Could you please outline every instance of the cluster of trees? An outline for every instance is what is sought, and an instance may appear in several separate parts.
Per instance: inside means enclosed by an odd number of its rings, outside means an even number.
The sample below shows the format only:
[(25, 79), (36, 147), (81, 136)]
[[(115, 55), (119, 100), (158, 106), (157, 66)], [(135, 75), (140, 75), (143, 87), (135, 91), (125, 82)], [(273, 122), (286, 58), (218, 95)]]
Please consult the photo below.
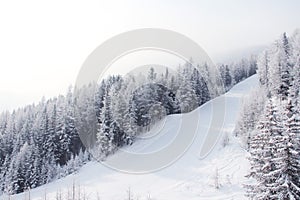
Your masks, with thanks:
[[(194, 66), (193, 61), (187, 62), (184, 66), (179, 66), (176, 72), (169, 72), (167, 68), (166, 71), (158, 73), (152, 66), (146, 75), (140, 74), (138, 76), (128, 75), (124, 77), (117, 76), (113, 76), (102, 82), (96, 91), (97, 113), (98, 124), (92, 129), (96, 130), (96, 137), (93, 135), (94, 140), (89, 140), (90, 142), (97, 141), (96, 147), (98, 147), (96, 151), (97, 157), (104, 159), (108, 154), (112, 153), (121, 146), (125, 144), (131, 144), (134, 140), (136, 135), (150, 130), (153, 125), (167, 115), (181, 113), (189, 112), (200, 106), (211, 99), (221, 94), (226, 90), (230, 89), (233, 85), (256, 73), (256, 65), (255, 56), (249, 59), (244, 59), (238, 62), (227, 65), (219, 65), (217, 72), (213, 73), (207, 64)], [(86, 142), (90, 146), (94, 148), (95, 144)]]
[(28, 188), (33, 188), (49, 182), (52, 180), (73, 172), (78, 167), (89, 159), (84, 147), (81, 142), (75, 127), (73, 107), (73, 99), (71, 89), (66, 96), (61, 96), (45, 101), (44, 99), (37, 105), (31, 105), (21, 108), (10, 113), (6, 112), (1, 114), (0, 119), (0, 191), (12, 194), (21, 192)]
[[(224, 91), (220, 76), (213, 78), (207, 65), (193, 67), (193, 64), (188, 62), (184, 65), (178, 67), (177, 71), (169, 72), (168, 68), (157, 73), (154, 67), (150, 67), (146, 73), (140, 73), (136, 74), (132, 73), (125, 76), (111, 76), (101, 82), (95, 89), (96, 119), (97, 123), (93, 126), (89, 126), (89, 131), (80, 131), (86, 145), (97, 158), (103, 159), (108, 155), (114, 152), (121, 146), (131, 144), (135, 139), (137, 135), (147, 131), (159, 120), (170, 114), (185, 113), (193, 110)], [(84, 106), (78, 113), (86, 113), (89, 109)], [(95, 112), (93, 111), (87, 115), (95, 115)], [(212, 81), (217, 79), (218, 82)]]
[(227, 91), (233, 86), (246, 78), (256, 74), (257, 64), (257, 59), (255, 55), (253, 55), (249, 57), (251, 58), (244, 58), (239, 61), (228, 64), (221, 64), (218, 66), (222, 80), (225, 90), (226, 91)]
[(260, 90), (261, 100), (256, 100), (258, 95), (254, 95), (252, 101), (249, 105), (257, 105), (264, 108), (262, 112), (257, 112), (257, 108), (252, 112), (246, 109), (246, 113), (252, 115), (245, 118), (242, 117), (239, 123), (237, 133), (243, 135), (248, 138), (248, 148), (250, 155), (249, 159), (251, 166), (249, 177), (252, 183), (247, 185), (247, 196), (253, 199), (300, 199), (300, 120), (299, 93), (300, 71), (300, 32), (296, 31), (292, 37), (288, 37), (284, 34), (268, 49), (258, 58), (258, 70), (260, 85)]
[(251, 91), (249, 96), (243, 99), (243, 106), (240, 112), (239, 117), (237, 121), (235, 129), (234, 134), (240, 138), (242, 142), (242, 146), (247, 149), (249, 149), (250, 141), (252, 136), (255, 132), (257, 124), (264, 110), (266, 99), (265, 90), (262, 88), (258, 88), (252, 91)]
[(34, 188), (71, 173), (91, 158), (90, 152), (98, 158), (103, 159), (123, 145), (131, 144), (137, 135), (147, 131), (159, 120), (168, 115), (172, 114), (189, 112), (213, 98), (224, 92), (224, 84), (227, 90), (238, 82), (253, 74), (256, 66), (252, 59), (229, 65), (223, 65), (219, 66), (220, 72), (211, 70), (207, 64), (194, 67), (191, 61), (171, 72), (166, 69), (162, 73), (151, 66), (146, 74), (129, 74), (125, 76), (110, 76), (98, 83), (91, 83), (81, 88), (69, 89), (65, 96), (61, 95), (48, 100), (43, 99), (36, 105), (30, 105), (13, 111), (0, 114), (0, 191), (9, 194), (20, 193), (30, 188)]

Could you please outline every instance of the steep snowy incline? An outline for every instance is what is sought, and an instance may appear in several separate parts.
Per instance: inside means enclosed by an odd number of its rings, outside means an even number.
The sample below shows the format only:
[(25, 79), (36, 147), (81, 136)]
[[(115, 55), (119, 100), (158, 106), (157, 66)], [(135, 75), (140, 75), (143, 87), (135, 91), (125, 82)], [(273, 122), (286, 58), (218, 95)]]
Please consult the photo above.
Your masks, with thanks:
[[(30, 191), (31, 199), (44, 199), (45, 193), (48, 199), (55, 199), (57, 191), (62, 191), (66, 196), (71, 189), (74, 182), (78, 189), (80, 184), (81, 190), (89, 200), (97, 199), (97, 195), (103, 200), (119, 200), (128, 198), (127, 190), (130, 189), (134, 199), (152, 199), (161, 200), (176, 199), (180, 200), (185, 199), (223, 199), (245, 199), (244, 194), (244, 190), (242, 186), (245, 181), (245, 176), (249, 167), (246, 158), (246, 152), (240, 145), (238, 139), (232, 136), (232, 132), (234, 128), (243, 97), (249, 93), (251, 89), (257, 87), (258, 83), (257, 75), (255, 75), (234, 86), (230, 91), (223, 95), (208, 102), (192, 112), (185, 114), (168, 116), (148, 133), (144, 135), (132, 145), (123, 149), (130, 152), (134, 152), (145, 153), (155, 151), (167, 145), (174, 139), (179, 128), (179, 125), (183, 127), (182, 131), (189, 133), (196, 130), (196, 137), (188, 150), (175, 162), (171, 165), (156, 172), (143, 174), (129, 174), (116, 171), (96, 162), (90, 162), (81, 168), (78, 173), (32, 190)], [(119, 152), (108, 159), (122, 159), (122, 152)], [(25, 193), (13, 196), (13, 199), (24, 199)], [(210, 147), (214, 140), (218, 140), (212, 151), (209, 151)], [(124, 160), (124, 162), (129, 162), (135, 165), (140, 164), (133, 160)], [(224, 141), (229, 138), (229, 143), (224, 147)], [(183, 118), (187, 119), (185, 123), (181, 123)]]

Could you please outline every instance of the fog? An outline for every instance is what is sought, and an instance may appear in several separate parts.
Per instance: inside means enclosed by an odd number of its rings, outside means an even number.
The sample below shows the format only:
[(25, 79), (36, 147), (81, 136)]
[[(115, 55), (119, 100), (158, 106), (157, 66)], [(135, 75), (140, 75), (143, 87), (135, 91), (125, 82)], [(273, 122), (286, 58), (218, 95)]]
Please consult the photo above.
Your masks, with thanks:
[(197, 0), (183, 1), (170, 0), (162, 1), (157, 0), (99, 1), (83, 1), (71, 0), (61, 1), (57, 0), (49, 1), (30, 0), (26, 1), (16, 0), (0, 1), (0, 22), (1, 26), (0, 37), (0, 111), (13, 109), (30, 103), (37, 102), (44, 96), (48, 98), (65, 92), (70, 84), (74, 84), (78, 72), (86, 57), (99, 45), (104, 41), (117, 34), (134, 29), (143, 28), (159, 28), (168, 29), (182, 33), (198, 43), (208, 54), (214, 62), (230, 61), (246, 55), (257, 52), (277, 38), (283, 32), (292, 33), (294, 29), (299, 28), (300, 9), (300, 2), (296, 0), (271, 0), (261, 1), (257, 0), (247, 1), (232, 0), (224, 1), (220, 0), (202, 1)]

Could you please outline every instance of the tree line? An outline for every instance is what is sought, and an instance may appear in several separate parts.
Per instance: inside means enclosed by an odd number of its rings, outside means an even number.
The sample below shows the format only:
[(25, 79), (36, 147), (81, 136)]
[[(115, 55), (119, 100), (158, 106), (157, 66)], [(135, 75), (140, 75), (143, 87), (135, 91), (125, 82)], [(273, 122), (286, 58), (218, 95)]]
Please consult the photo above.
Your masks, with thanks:
[(166, 69), (162, 72), (156, 71), (154, 67), (150, 67), (146, 74), (129, 74), (125, 76), (113, 75), (109, 76), (98, 83), (91, 83), (81, 88), (69, 88), (66, 95), (61, 95), (47, 100), (43, 98), (39, 103), (26, 106), (10, 112), (4, 112), (0, 114), (0, 192), (10, 194), (19, 193), (29, 189), (34, 188), (65, 176), (75, 171), (86, 162), (93, 158), (88, 152), (92, 152), (93, 157), (103, 159), (124, 145), (131, 145), (137, 135), (147, 131), (159, 120), (168, 115), (189, 112), (213, 98), (223, 93), (236, 83), (255, 73), (256, 63), (254, 57), (239, 62), (226, 65), (219, 65), (218, 70), (212, 72), (207, 64), (196, 65), (191, 61), (171, 72)]

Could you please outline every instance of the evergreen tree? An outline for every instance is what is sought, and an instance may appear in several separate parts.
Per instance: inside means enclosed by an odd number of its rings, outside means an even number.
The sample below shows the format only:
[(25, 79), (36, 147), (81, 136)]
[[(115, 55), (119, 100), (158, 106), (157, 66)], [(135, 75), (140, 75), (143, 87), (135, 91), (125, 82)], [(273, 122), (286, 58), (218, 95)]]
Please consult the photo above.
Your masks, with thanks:
[(198, 103), (197, 97), (193, 88), (190, 80), (191, 75), (190, 68), (186, 67), (185, 67), (182, 72), (182, 76), (180, 78), (181, 83), (179, 88), (176, 94), (176, 98), (179, 100), (181, 111), (181, 113), (184, 113), (189, 112), (196, 108)]
[(291, 85), (292, 77), (290, 73), (292, 69), (290, 63), (289, 64), (290, 51), (290, 47), (288, 39), (286, 35), (287, 34), (283, 34), (281, 38), (277, 40), (272, 49), (270, 60), (270, 73), (270, 90), (272, 95), (274, 96), (278, 96), (281, 100), (285, 100), (287, 97), (289, 93), (289, 88)]
[(267, 88), (269, 87), (269, 79), (268, 75), (269, 67), (269, 56), (268, 51), (265, 51), (259, 56), (258, 61), (258, 72), (259, 80), (261, 85)]
[(283, 107), (285, 108), (282, 114), (283, 118), (283, 130), (281, 135), (279, 135), (274, 139), (276, 144), (276, 149), (274, 155), (273, 162), (275, 163), (276, 169), (271, 173), (267, 175), (269, 176), (277, 177), (274, 182), (269, 184), (269, 185), (275, 193), (270, 197), (274, 199), (300, 199), (300, 182), (299, 178), (300, 174), (300, 162), (299, 158), (300, 148), (300, 120), (298, 119), (299, 115), (297, 115), (291, 100), (289, 98), (287, 106)]
[(266, 104), (265, 115), (260, 121), (257, 128), (257, 133), (251, 138), (250, 145), (250, 163), (251, 165), (249, 177), (253, 178), (257, 182), (254, 184), (246, 186), (248, 187), (247, 196), (253, 199), (269, 199), (270, 196), (276, 194), (271, 185), (277, 178), (271, 174), (276, 170), (274, 162), (274, 156), (276, 145), (275, 138), (277, 138), (281, 133), (282, 128), (278, 126), (278, 114), (276, 109), (273, 103), (270, 99), (267, 105)]

